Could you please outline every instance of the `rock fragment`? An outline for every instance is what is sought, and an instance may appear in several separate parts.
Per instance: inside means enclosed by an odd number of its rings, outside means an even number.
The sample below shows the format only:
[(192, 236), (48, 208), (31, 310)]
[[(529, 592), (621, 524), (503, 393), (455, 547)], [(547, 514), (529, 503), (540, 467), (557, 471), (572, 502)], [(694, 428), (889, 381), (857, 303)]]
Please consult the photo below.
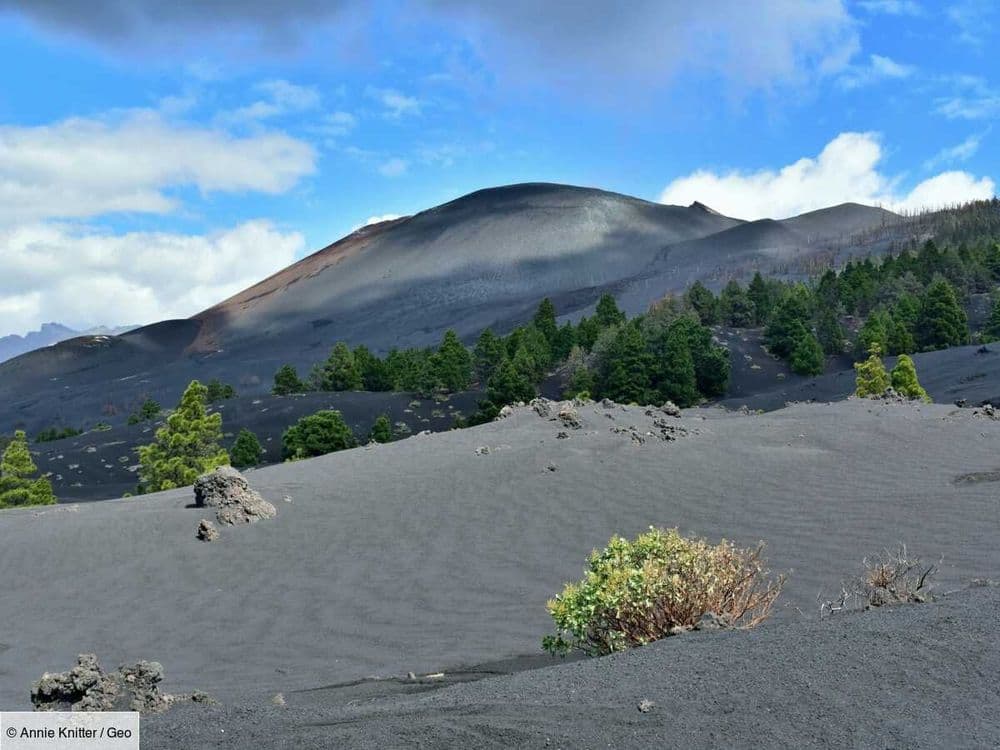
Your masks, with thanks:
[(211, 542), (217, 540), (220, 535), (218, 530), (212, 522), (206, 519), (201, 519), (197, 529), (196, 536), (200, 541)]
[(235, 469), (229, 466), (224, 466), (198, 478), (194, 486), (196, 507), (213, 507), (217, 509), (216, 518), (219, 523), (231, 525), (255, 523), (260, 520), (273, 518), (276, 514), (276, 509), (272, 504), (264, 500), (256, 491), (251, 489), (245, 477)]

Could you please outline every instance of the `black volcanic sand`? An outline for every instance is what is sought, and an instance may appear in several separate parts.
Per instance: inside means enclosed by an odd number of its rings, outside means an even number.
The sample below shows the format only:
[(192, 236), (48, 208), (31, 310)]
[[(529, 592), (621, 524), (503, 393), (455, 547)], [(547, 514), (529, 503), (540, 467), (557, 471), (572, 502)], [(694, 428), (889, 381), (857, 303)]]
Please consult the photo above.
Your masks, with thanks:
[[(972, 578), (1000, 578), (1000, 503), (997, 491), (999, 422), (976, 418), (969, 409), (850, 401), (831, 405), (803, 404), (755, 417), (711, 409), (684, 412), (687, 437), (668, 443), (648, 435), (640, 445), (622, 428), (654, 429), (642, 407), (580, 407), (583, 429), (568, 429), (523, 407), (506, 420), (472, 429), (417, 437), (253, 472), (252, 483), (279, 508), (276, 520), (224, 530), (220, 542), (201, 544), (193, 534), (201, 516), (186, 489), (141, 498), (0, 513), (1, 707), (28, 708), (28, 688), (43, 672), (67, 669), (80, 652), (95, 652), (106, 665), (151, 658), (165, 665), (167, 691), (205, 690), (223, 702), (217, 709), (182, 710), (144, 724), (149, 747), (241, 747), (241, 736), (263, 747), (365, 744), (379, 746), (419, 739), (429, 746), (540, 743), (549, 736), (557, 746), (642, 745), (656, 735), (684, 744), (788, 744), (886, 746), (981, 746), (996, 742), (996, 595), (965, 593), (944, 603), (817, 623), (819, 593), (833, 594), (865, 556), (904, 541), (915, 555), (941, 563), (940, 590), (962, 589)], [(755, 633), (687, 636), (614, 660), (573, 664), (414, 696), (411, 685), (387, 678), (445, 672), (445, 683), (539, 664), (540, 638), (551, 628), (544, 601), (581, 574), (586, 554), (616, 532), (632, 536), (653, 523), (749, 545), (765, 539), (772, 569), (791, 575), (772, 621)], [(647, 715), (628, 707), (645, 696), (660, 706)], [(972, 718), (939, 718), (961, 703)], [(281, 691), (289, 703), (283, 710), (269, 702)]]
[[(726, 397), (719, 402), (731, 409), (746, 405), (750, 409), (774, 410), (794, 401), (830, 401), (843, 399), (852, 394), (856, 385), (856, 376), (851, 356), (828, 357), (826, 374), (816, 377), (806, 377), (793, 374), (785, 361), (776, 359), (763, 349), (763, 337), (761, 329), (718, 329), (715, 336), (731, 351), (732, 374)], [(964, 398), (971, 407), (985, 403), (1000, 404), (1000, 344), (990, 344), (985, 346), (971, 345), (912, 355), (920, 382), (935, 401), (950, 404)], [(892, 369), (896, 361), (896, 357), (885, 357), (886, 368)]]
[[(933, 604), (895, 607), (818, 622), (798, 622), (741, 632), (685, 635), (621, 654), (444, 688), (432, 693), (371, 697), (340, 686), (288, 695), (286, 705), (188, 706), (143, 723), (144, 748), (216, 747), (321, 748), (497, 747), (558, 748), (630, 747), (738, 748), (987, 748), (1000, 744), (1000, 652), (995, 624), (1000, 620), (1000, 589), (989, 587), (953, 594)], [(654, 703), (644, 713), (637, 708), (645, 700)]]
[[(469, 417), (476, 409), (481, 392), (467, 392), (450, 396), (444, 400), (428, 399), (404, 393), (372, 392), (325, 392), (285, 396), (237, 397), (211, 406), (223, 414), (224, 446), (230, 449), (240, 428), (247, 428), (256, 434), (264, 450), (263, 464), (277, 463), (282, 460), (282, 433), (300, 418), (322, 409), (339, 410), (359, 441), (365, 443), (374, 419), (381, 414), (387, 414), (401, 438), (427, 430), (435, 432), (452, 429), (458, 416)], [(125, 425), (120, 418), (110, 430), (89, 432), (79, 436), (45, 443), (32, 443), (30, 447), (39, 470), (49, 476), (60, 503), (113, 498), (135, 491), (139, 469), (137, 447), (153, 442), (156, 428), (164, 423), (164, 419), (137, 425)]]

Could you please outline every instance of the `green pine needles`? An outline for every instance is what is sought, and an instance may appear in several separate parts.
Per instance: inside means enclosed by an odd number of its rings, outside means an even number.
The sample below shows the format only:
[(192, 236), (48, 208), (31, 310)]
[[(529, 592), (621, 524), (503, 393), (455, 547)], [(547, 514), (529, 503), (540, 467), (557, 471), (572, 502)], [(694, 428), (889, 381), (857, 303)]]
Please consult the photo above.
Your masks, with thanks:
[(56, 504), (56, 499), (49, 480), (45, 477), (33, 478), (38, 470), (31, 456), (25, 431), (17, 431), (13, 439), (6, 448), (0, 461), (0, 509), (17, 507)]
[(222, 438), (222, 416), (218, 413), (207, 414), (208, 388), (197, 381), (192, 381), (182, 396), (179, 406), (167, 419), (165, 426), (157, 430), (155, 443), (139, 448), (140, 466), (139, 492), (153, 492), (191, 485), (198, 476), (230, 463), (229, 454), (219, 445)]

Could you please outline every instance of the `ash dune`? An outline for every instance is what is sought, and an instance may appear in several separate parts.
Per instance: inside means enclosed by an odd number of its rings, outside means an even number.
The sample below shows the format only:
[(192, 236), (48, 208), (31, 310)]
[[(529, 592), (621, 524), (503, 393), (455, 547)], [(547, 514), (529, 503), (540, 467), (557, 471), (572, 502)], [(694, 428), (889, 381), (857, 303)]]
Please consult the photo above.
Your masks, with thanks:
[[(269, 746), (323, 747), (389, 715), (386, 732), (413, 715), (443, 731), (455, 717), (483, 715), (494, 745), (526, 738), (537, 744), (547, 730), (537, 707), (517, 732), (489, 708), (489, 698), (520, 687), (492, 682), (446, 691), (417, 707), (378, 702), (338, 715), (320, 692), (307, 696), (294, 692), (395, 674), (445, 672), (540, 653), (540, 638), (551, 628), (544, 601), (582, 572), (585, 555), (615, 533), (632, 535), (652, 524), (745, 544), (767, 540), (770, 567), (791, 575), (773, 620), (754, 635), (730, 634), (718, 643), (755, 642), (789, 631), (803, 656), (829, 625), (815, 623), (818, 593), (834, 591), (867, 554), (901, 542), (930, 562), (943, 557), (938, 587), (958, 590), (974, 578), (998, 577), (1000, 512), (992, 482), (955, 482), (959, 475), (995, 476), (1000, 422), (976, 419), (969, 411), (941, 405), (891, 405), (854, 400), (833, 404), (802, 404), (755, 417), (706, 408), (667, 421), (687, 434), (661, 440), (663, 416), (640, 407), (579, 406), (582, 428), (573, 430), (522, 408), (497, 423), (261, 469), (250, 475), (253, 486), (278, 507), (277, 518), (231, 532), (209, 545), (194, 539), (199, 512), (188, 488), (132, 500), (9, 511), (0, 516), (0, 599), (4, 604), (6, 649), (0, 649), (0, 704), (25, 708), (28, 686), (44, 671), (65, 669), (82, 653), (94, 652), (106, 665), (151, 658), (165, 665), (167, 692), (206, 690), (224, 704), (205, 724), (192, 714), (145, 724), (150, 747), (200, 746), (208, 731), (226, 727), (229, 740), (213, 735), (218, 746), (239, 748), (241, 739)], [(853, 689), (848, 681), (830, 681), (851, 651), (848, 634), (817, 650), (796, 674), (827, 696)], [(629, 701), (640, 688), (662, 703), (669, 679), (637, 658), (634, 668), (625, 660), (613, 701)], [(740, 667), (762, 679), (781, 672), (781, 648), (763, 645), (751, 653), (766, 663)], [(539, 692), (598, 667), (570, 665), (539, 673)], [(966, 614), (982, 650), (982, 618), (996, 607), (996, 597), (983, 595)], [(872, 632), (875, 642), (895, 613), (880, 613), (843, 633)], [(266, 713), (271, 696), (288, 694), (293, 727)], [(681, 704), (681, 719), (658, 717), (658, 723), (705, 721), (705, 705)], [(842, 732), (842, 715), (834, 710), (812, 717), (816, 727)], [(676, 674), (690, 674), (707, 645), (697, 640)], [(933, 633), (939, 614), (898, 615)], [(585, 709), (570, 709), (559, 692), (564, 732)], [(680, 639), (648, 653), (673, 653), (689, 644)], [(753, 735), (780, 744), (760, 721)], [(525, 700), (551, 705), (529, 688)], [(895, 639), (891, 664), (903, 663)], [(581, 734), (573, 747), (596, 741)]]
[(184, 321), (165, 321), (116, 337), (82, 337), (0, 363), (0, 424), (27, 424), (36, 418), (46, 428), (60, 419), (74, 424), (96, 416), (108, 402), (125, 409), (146, 393), (172, 404), (190, 379), (221, 378), (249, 395), (266, 391), (275, 370), (286, 361), (304, 369), (323, 357), (337, 339), (377, 349), (436, 344), (445, 330), (452, 327), (467, 341), (489, 325), (504, 331), (529, 318), (542, 297), (551, 296), (561, 315), (579, 316), (610, 290), (629, 314), (644, 311), (650, 303), (699, 279), (722, 278), (724, 268), (729, 274), (861, 248), (854, 233), (890, 225), (900, 218), (880, 209), (848, 204), (786, 220), (746, 222), (721, 215), (703, 205), (667, 206), (599, 190), (554, 184), (531, 183), (483, 190), (409, 217), (365, 227), (250, 288)]

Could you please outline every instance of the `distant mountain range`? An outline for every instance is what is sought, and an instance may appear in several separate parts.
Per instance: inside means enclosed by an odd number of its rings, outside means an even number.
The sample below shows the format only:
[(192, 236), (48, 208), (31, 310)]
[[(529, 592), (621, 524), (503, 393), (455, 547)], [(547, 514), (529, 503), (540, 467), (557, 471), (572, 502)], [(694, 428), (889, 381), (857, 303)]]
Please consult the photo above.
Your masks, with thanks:
[[(146, 396), (171, 404), (191, 379), (221, 378), (246, 395), (267, 392), (275, 369), (288, 362), (306, 372), (338, 341), (365, 345), (382, 354), (392, 347), (436, 345), (449, 327), (469, 344), (487, 326), (502, 334), (530, 318), (542, 297), (551, 297), (559, 314), (573, 319), (590, 312), (602, 293), (610, 292), (629, 315), (645, 311), (651, 303), (700, 279), (716, 289), (734, 277), (747, 282), (754, 272), (801, 279), (832, 262), (883, 252), (910, 239), (905, 218), (879, 208), (847, 203), (784, 220), (747, 221), (725, 216), (700, 203), (684, 206), (664, 205), (601, 190), (556, 184), (530, 183), (481, 190), (417, 214), (364, 227), (224, 301), (206, 300), (207, 309), (189, 319), (165, 321), (110, 337), (80, 336), (0, 364), (0, 432), (17, 425), (79, 424), (102, 414), (121, 413)], [(51, 343), (40, 338), (21, 346), (26, 348)]]
[(56, 344), (75, 337), (93, 335), (117, 335), (134, 329), (139, 326), (123, 326), (112, 328), (101, 326), (81, 331), (76, 330), (55, 322), (42, 324), (39, 330), (29, 332), (23, 336), (15, 334), (0, 337), (0, 363), (31, 351)]

